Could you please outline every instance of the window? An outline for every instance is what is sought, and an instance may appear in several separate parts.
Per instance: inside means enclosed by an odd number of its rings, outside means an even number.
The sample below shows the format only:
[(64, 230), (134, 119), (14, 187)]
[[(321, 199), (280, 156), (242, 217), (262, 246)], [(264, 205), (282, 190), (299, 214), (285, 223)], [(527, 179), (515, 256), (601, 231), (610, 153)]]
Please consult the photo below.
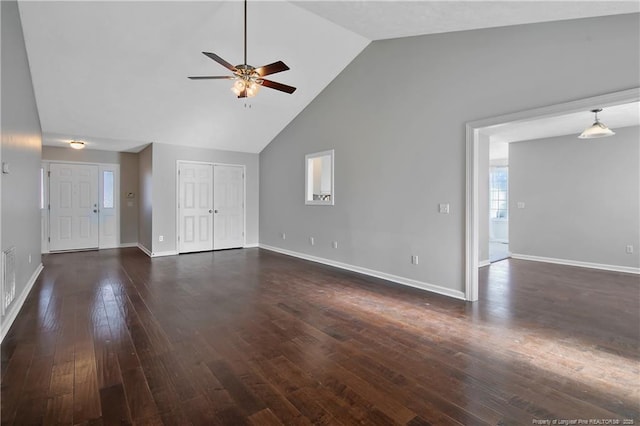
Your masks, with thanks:
[(113, 171), (103, 171), (103, 208), (114, 208), (114, 175)]
[(491, 168), (490, 173), (490, 219), (508, 219), (508, 166), (496, 166)]
[(334, 205), (334, 150), (327, 151), (306, 155), (305, 160), (306, 177), (305, 204), (312, 205)]

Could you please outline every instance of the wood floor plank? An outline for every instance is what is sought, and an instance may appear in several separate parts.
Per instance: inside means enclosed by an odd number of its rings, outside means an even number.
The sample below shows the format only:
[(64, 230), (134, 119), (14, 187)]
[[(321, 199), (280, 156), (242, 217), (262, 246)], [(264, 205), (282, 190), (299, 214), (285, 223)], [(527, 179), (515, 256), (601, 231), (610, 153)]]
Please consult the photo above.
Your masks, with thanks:
[(2, 388), (1, 386), (2, 398), (0, 399), (1, 405), (2, 422), (12, 423), (16, 415), (16, 410), (25, 385), (25, 380), (27, 376), (35, 348), (35, 343), (23, 343), (18, 344), (9, 361), (6, 374), (2, 379)]
[(240, 409), (248, 417), (262, 409), (266, 408), (263, 402), (236, 377), (230, 367), (224, 361), (213, 361), (207, 364), (207, 365), (212, 372), (218, 379), (222, 385)]
[(68, 393), (66, 394), (59, 394), (48, 399), (47, 401), (47, 405), (43, 423), (49, 425), (73, 425), (73, 393)]
[(183, 403), (182, 407), (182, 411), (185, 415), (190, 423), (194, 426), (219, 425), (222, 424), (218, 419), (214, 411), (210, 406), (204, 396), (198, 396)]
[(249, 418), (250, 423), (256, 426), (285, 426), (275, 415), (270, 409), (266, 408), (265, 409), (253, 414)]
[(100, 389), (100, 398), (102, 410), (102, 417), (104, 425), (128, 425), (132, 424), (131, 416), (122, 384), (112, 385), (113, 386), (105, 387)]
[(472, 304), (258, 249), (198, 253), (151, 259), (135, 248), (45, 255), (44, 268), (2, 345), (1, 425), (40, 424), (85, 425), (133, 424), (140, 425), (307, 425), (315, 424), (420, 425), (522, 425), (545, 419), (640, 419), (640, 289), (636, 275), (516, 260), (501, 261), (480, 270), (480, 299)]
[(158, 410), (141, 367), (139, 368), (123, 371), (122, 370), (123, 382), (127, 403), (132, 420), (136, 422), (143, 419), (152, 417), (158, 414)]

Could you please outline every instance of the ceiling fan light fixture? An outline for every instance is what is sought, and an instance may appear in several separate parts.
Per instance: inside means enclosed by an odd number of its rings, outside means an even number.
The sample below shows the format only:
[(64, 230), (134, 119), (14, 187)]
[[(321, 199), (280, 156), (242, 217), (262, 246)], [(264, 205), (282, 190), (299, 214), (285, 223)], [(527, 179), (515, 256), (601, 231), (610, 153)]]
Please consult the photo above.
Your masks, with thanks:
[(247, 0), (244, 0), (244, 63), (233, 67), (233, 65), (214, 53), (208, 52), (201, 52), (206, 56), (223, 66), (232, 72), (233, 76), (192, 76), (187, 78), (194, 80), (223, 79), (235, 80), (230, 90), (239, 98), (243, 98), (256, 96), (262, 86), (279, 91), (291, 94), (296, 91), (295, 87), (265, 79), (265, 76), (274, 74), (289, 70), (289, 68), (284, 62), (279, 61), (257, 68), (247, 64)]
[(595, 114), (595, 122), (581, 133), (577, 138), (584, 139), (592, 139), (606, 137), (615, 135), (615, 133), (604, 124), (598, 120), (597, 114), (603, 110), (601, 109), (595, 109), (590, 111)]
[(241, 95), (245, 90), (245, 83), (243, 79), (237, 78), (231, 88), (231, 91), (237, 96), (241, 96)]
[(247, 97), (251, 97), (255, 96), (259, 92), (261, 85), (254, 81), (252, 81), (248, 83), (247, 88)]
[(231, 89), (236, 96), (241, 97), (252, 97), (256, 96), (259, 91), (261, 86), (258, 82), (251, 80), (246, 80), (241, 78), (237, 78)]
[(70, 147), (77, 150), (82, 149), (85, 147), (85, 142), (76, 140), (73, 140), (69, 142)]

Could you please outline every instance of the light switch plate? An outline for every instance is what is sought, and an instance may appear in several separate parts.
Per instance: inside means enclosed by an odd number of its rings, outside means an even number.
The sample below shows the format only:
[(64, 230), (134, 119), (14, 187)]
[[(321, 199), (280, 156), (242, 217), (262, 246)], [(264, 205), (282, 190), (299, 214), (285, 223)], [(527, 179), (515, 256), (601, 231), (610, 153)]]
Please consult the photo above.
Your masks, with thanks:
[(439, 204), (439, 213), (445, 214), (449, 214), (450, 210), (450, 206), (449, 203), (442, 203), (444, 204)]

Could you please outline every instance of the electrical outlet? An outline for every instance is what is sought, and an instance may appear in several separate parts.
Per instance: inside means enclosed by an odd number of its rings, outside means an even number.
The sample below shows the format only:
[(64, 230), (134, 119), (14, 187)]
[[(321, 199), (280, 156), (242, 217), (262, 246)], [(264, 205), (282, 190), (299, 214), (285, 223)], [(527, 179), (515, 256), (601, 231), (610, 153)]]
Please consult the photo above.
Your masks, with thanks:
[(28, 263), (31, 264), (32, 260), (32, 256), (30, 253), (28, 256)]
[(337, 241), (333, 241), (332, 243), (332, 247), (335, 249), (339, 248), (338, 247), (338, 243)]
[(415, 265), (418, 265), (419, 263), (419, 257), (416, 255), (412, 255), (411, 258), (411, 263)]
[(634, 246), (632, 245), (627, 245), (626, 248), (626, 253), (629, 254), (633, 254), (634, 252)]
[(286, 240), (286, 235), (285, 233), (281, 233), (281, 236), (282, 240)]
[(442, 203), (444, 204), (439, 204), (439, 213), (444, 214), (449, 214), (450, 210), (449, 203)]
[(311, 246), (312, 244), (312, 247), (315, 243), (314, 237), (309, 237), (309, 242)]
[(164, 240), (164, 236), (160, 235), (159, 238), (159, 242), (163, 242)]
[(525, 203), (523, 202), (517, 202), (517, 208), (520, 209), (524, 209), (525, 207)]

